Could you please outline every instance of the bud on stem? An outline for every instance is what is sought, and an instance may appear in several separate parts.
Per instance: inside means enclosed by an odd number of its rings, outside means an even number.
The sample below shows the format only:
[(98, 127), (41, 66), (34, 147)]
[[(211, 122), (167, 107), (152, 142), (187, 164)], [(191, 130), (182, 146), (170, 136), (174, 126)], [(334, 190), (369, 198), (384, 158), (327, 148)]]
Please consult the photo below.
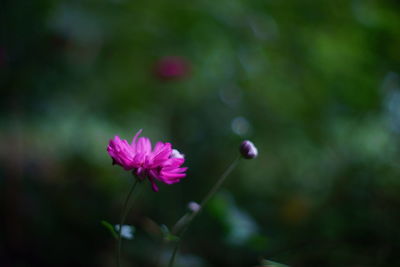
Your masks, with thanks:
[(239, 150), (242, 156), (247, 159), (251, 159), (256, 158), (258, 154), (258, 150), (257, 149), (251, 141), (247, 140), (244, 140), (240, 146)]

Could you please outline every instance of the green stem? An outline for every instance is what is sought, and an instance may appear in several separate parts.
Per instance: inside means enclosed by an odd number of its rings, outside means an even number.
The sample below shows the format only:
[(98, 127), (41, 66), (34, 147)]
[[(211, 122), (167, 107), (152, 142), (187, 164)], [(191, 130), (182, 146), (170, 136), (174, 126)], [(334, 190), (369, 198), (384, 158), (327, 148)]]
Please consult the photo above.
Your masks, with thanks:
[[(239, 161), (239, 159), (242, 157), (238, 156), (231, 164), (228, 168), (221, 176), (217, 182), (205, 197), (200, 204), (201, 209), (203, 209), (204, 205), (208, 202), (219, 189), (228, 176), (234, 169)], [(195, 217), (197, 213), (196, 214), (195, 212), (193, 217)]]
[[(189, 216), (187, 220), (186, 226), (181, 230), (179, 236), (179, 240), (177, 241), (173, 251), (169, 262), (168, 267), (173, 267), (176, 255), (179, 249), (181, 241), (190, 224), (194, 219), (200, 212), (204, 207), (207, 202), (211, 199), (220, 188), (223, 183), (239, 162), (240, 156), (238, 156), (230, 165), (221, 176), (208, 193), (203, 199), (200, 204), (200, 210), (196, 212), (192, 212)], [(185, 213), (184, 217), (188, 215), (186, 214)], [(178, 222), (181, 221), (180, 219)]]
[(136, 178), (134, 183), (131, 188), (126, 198), (124, 203), (122, 212), (121, 219), (118, 231), (118, 238), (117, 243), (118, 241), (117, 252), (117, 266), (119, 267), (121, 266), (120, 261), (121, 256), (122, 238), (122, 227), (125, 221), (126, 217), (128, 213), (128, 209), (127, 209), (129, 201), (139, 181), (140, 180)]

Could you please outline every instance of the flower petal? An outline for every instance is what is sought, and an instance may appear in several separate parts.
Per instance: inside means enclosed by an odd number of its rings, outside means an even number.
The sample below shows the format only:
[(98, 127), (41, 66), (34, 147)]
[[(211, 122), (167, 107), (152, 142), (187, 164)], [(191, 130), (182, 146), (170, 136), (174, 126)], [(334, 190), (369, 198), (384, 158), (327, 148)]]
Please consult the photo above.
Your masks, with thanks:
[(161, 164), (167, 160), (170, 156), (172, 152), (172, 147), (170, 143), (165, 143), (161, 150), (155, 155), (153, 155), (153, 163), (156, 164)]
[(146, 155), (150, 154), (151, 152), (151, 143), (149, 139), (145, 137), (140, 137), (138, 141), (135, 148), (136, 153), (140, 153)]
[(152, 177), (149, 177), (149, 180), (151, 183), (152, 188), (154, 192), (158, 192), (159, 190), (158, 186), (157, 185)]
[(133, 148), (135, 146), (137, 137), (141, 134), (142, 130), (141, 128), (136, 134), (133, 139), (131, 145)]
[(115, 136), (114, 139), (109, 140), (109, 144), (107, 147), (108, 154), (112, 157), (113, 161), (113, 163), (117, 164), (121, 166), (126, 170), (128, 170), (132, 169), (131, 162), (133, 155), (129, 145), (126, 140), (120, 139), (119, 136)]

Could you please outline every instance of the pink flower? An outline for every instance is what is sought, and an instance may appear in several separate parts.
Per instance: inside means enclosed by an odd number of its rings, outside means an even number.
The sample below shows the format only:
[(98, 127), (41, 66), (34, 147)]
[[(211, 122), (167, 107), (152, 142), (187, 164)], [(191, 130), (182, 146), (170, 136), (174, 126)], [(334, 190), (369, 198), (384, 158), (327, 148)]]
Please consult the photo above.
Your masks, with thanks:
[(121, 165), (126, 170), (133, 170), (133, 172), (138, 178), (143, 179), (148, 178), (152, 185), (152, 189), (157, 192), (158, 188), (155, 182), (155, 179), (168, 184), (173, 184), (178, 182), (186, 176), (187, 167), (181, 167), (185, 160), (184, 155), (173, 149), (170, 143), (157, 142), (153, 149), (149, 138), (143, 137), (137, 138), (143, 130), (139, 130), (133, 139), (131, 144), (117, 136), (110, 140), (107, 150), (113, 160), (113, 164)]

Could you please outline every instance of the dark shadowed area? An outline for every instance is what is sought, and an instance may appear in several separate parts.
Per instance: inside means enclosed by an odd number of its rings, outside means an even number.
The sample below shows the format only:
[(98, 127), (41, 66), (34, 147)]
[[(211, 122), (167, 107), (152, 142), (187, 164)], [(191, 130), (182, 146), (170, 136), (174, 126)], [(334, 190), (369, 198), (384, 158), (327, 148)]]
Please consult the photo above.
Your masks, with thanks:
[(160, 190), (155, 194), (147, 182), (125, 222), (135, 227), (133, 240), (124, 240), (122, 266), (166, 266), (174, 244), (173, 238), (164, 245), (165, 234), (186, 211), (188, 202), (200, 201), (238, 154), (239, 144), (247, 138), (258, 147), (259, 156), (251, 160), (241, 160), (220, 191), (207, 205), (185, 234), (175, 267), (249, 266), (336, 267), (363, 267), (400, 266), (400, 116), (400, 2), (393, 0), (339, 0), (333, 1), (231, 0), (209, 1), (60, 0), (2, 0), (0, 8), (0, 267), (44, 266), (115, 266), (116, 241), (102, 221), (118, 225), (124, 199), (134, 181), (131, 173), (113, 165), (105, 147), (114, 135), (130, 140), (139, 129), (154, 142), (169, 142), (186, 156), (187, 177), (175, 185), (158, 184)]

